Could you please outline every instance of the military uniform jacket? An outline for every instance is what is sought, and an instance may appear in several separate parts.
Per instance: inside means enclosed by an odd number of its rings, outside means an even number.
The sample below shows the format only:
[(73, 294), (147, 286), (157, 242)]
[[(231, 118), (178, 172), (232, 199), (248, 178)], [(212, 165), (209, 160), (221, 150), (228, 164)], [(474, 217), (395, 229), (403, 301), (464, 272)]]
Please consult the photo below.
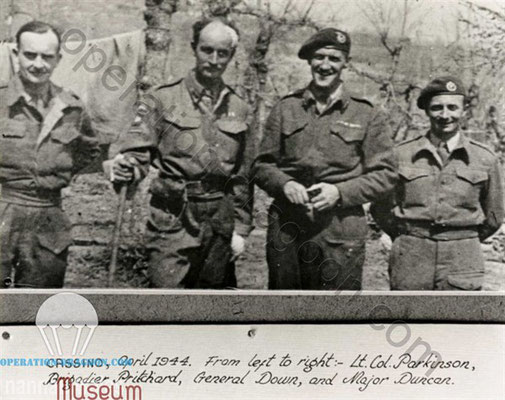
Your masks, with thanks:
[[(444, 165), (433, 145), (426, 134), (400, 144), (396, 148), (399, 160), (400, 181), (393, 195), (371, 207), (374, 217), (385, 231), (393, 237), (399, 234), (398, 229), (404, 222), (422, 222), (431, 224), (442, 232), (437, 236), (441, 239), (457, 238), (450, 232), (452, 227), (458, 230), (462, 228), (474, 228), (479, 237), (483, 240), (497, 231), (503, 222), (504, 214), (502, 173), (498, 159), (486, 146), (461, 134), (460, 141)], [(449, 231), (444, 235), (443, 231)]]
[(24, 92), (20, 79), (16, 76), (8, 84), (0, 88), (0, 180), (3, 189), (11, 189), (20, 193), (31, 193), (30, 197), (45, 196), (49, 194), (59, 197), (59, 190), (68, 185), (73, 175), (91, 162), (99, 154), (99, 145), (83, 104), (76, 95), (51, 83), (50, 85), (47, 108), (43, 111), (38, 109)]
[(336, 184), (340, 192), (340, 208), (355, 207), (376, 199), (382, 194), (393, 188), (397, 180), (396, 162), (389, 128), (383, 115), (376, 112), (368, 101), (351, 96), (342, 87), (342, 96), (319, 115), (316, 111), (315, 100), (309, 88), (305, 88), (285, 97), (273, 108), (265, 126), (265, 133), (254, 166), (255, 182), (274, 198), (284, 198), (283, 187), (289, 180), (295, 180), (307, 186), (320, 182)]
[[(158, 175), (153, 181), (150, 189), (153, 194), (164, 196), (164, 181), (180, 181), (189, 182), (196, 181), (209, 182), (211, 186), (218, 186), (233, 193), (234, 201), (235, 229), (239, 234), (247, 235), (251, 229), (252, 185), (248, 178), (248, 173), (251, 161), (248, 157), (253, 154), (253, 143), (250, 131), (250, 115), (248, 106), (232, 89), (223, 83), (217, 100), (212, 107), (203, 103), (204, 88), (196, 82), (193, 71), (186, 78), (182, 78), (156, 88), (142, 99), (138, 109), (138, 114), (129, 131), (120, 140), (120, 152), (132, 155), (145, 167), (152, 163), (159, 171)], [(212, 198), (213, 193), (203, 193), (200, 198)]]

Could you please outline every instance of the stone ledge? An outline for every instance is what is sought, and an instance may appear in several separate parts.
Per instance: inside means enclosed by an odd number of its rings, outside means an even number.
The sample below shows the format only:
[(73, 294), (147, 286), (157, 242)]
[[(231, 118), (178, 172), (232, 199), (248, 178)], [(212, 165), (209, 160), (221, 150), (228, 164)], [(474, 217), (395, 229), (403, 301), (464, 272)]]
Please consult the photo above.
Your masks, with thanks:
[(62, 292), (73, 292), (86, 297), (96, 309), (100, 324), (116, 324), (120, 323), (137, 324), (198, 323), (271, 323), (275, 322), (298, 323), (318, 322), (339, 323), (381, 321), (386, 322), (401, 321), (424, 322), (468, 322), (505, 323), (505, 292), (471, 292), (467, 293), (455, 292), (371, 292), (349, 293), (280, 291), (209, 291), (155, 290), (148, 289), (132, 290), (79, 289), (75, 290), (43, 290), (11, 289), (0, 291), (0, 324), (34, 324), (37, 311), (41, 304), (52, 295)]

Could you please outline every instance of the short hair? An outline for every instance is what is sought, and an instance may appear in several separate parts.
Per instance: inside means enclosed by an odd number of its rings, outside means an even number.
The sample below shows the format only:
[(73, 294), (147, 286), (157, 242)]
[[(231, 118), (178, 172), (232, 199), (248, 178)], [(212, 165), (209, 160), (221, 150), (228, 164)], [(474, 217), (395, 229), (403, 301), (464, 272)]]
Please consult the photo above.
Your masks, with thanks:
[(232, 47), (235, 48), (237, 47), (240, 36), (240, 33), (233, 22), (223, 17), (215, 17), (211, 18), (205, 18), (194, 23), (192, 28), (193, 30), (193, 37), (192, 44), (194, 48), (198, 44), (201, 32), (205, 27), (211, 23), (216, 22), (220, 22), (224, 25), (229, 28), (232, 38)]
[(29, 32), (41, 34), (49, 32), (53, 32), (56, 36), (58, 40), (58, 50), (60, 49), (61, 43), (61, 35), (58, 29), (52, 25), (48, 23), (41, 21), (35, 20), (25, 24), (17, 31), (16, 36), (16, 42), (19, 49), (21, 35), (24, 33)]

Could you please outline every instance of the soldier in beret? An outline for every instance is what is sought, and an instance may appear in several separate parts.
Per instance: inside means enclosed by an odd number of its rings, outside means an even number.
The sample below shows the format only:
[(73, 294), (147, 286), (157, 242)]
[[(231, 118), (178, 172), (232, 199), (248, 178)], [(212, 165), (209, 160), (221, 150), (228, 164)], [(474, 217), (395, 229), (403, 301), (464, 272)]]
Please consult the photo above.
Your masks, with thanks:
[(372, 213), (383, 230), (394, 239), (389, 266), (391, 286), (392, 290), (477, 290), (481, 288), (484, 275), (484, 262), (480, 243), (498, 230), (503, 222), (504, 212), (502, 178), (500, 166), (497, 158), (488, 147), (465, 136), (460, 128), (465, 109), (465, 88), (459, 79), (450, 76), (435, 79), (422, 90), (417, 102), (418, 107), (424, 110), (430, 121), (431, 128), (426, 134), (401, 143), (396, 148), (399, 160), (400, 180), (392, 196), (373, 205)]
[(274, 289), (324, 289), (356, 290), (361, 288), (362, 271), (367, 226), (362, 205), (376, 199), (393, 188), (397, 179), (396, 165), (390, 133), (384, 117), (375, 111), (369, 101), (350, 95), (342, 80), (342, 73), (348, 63), (351, 43), (348, 33), (332, 28), (319, 31), (302, 45), (298, 55), (311, 66), (312, 80), (308, 86), (286, 96), (273, 108), (265, 126), (265, 134), (253, 167), (255, 182), (275, 199), (269, 211), (269, 223), (267, 237), (267, 260), (269, 268), (269, 288)]

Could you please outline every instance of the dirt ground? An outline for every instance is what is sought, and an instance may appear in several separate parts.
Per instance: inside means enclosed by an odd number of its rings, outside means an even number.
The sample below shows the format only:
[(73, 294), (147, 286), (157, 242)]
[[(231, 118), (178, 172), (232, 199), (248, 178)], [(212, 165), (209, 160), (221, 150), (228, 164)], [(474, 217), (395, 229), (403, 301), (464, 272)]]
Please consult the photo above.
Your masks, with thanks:
[[(65, 192), (64, 207), (73, 224), (73, 234), (75, 245), (71, 247), (69, 264), (65, 284), (68, 288), (89, 287), (105, 287), (107, 282), (108, 267), (111, 251), (110, 242), (114, 225), (115, 211), (117, 207), (117, 197), (110, 185), (100, 173), (79, 176)], [(146, 190), (149, 180), (143, 182), (133, 200), (129, 201), (125, 212), (115, 287), (124, 288), (132, 288), (147, 287), (146, 268), (146, 256), (143, 244), (143, 231), (145, 226), (147, 198)], [(265, 244), (266, 234), (264, 221), (256, 221), (257, 228), (250, 235), (246, 252), (237, 262), (237, 270), (238, 288), (243, 289), (266, 289), (268, 284), (268, 272), (265, 257)], [(388, 238), (372, 230), (368, 241), (363, 280), (363, 290), (389, 290), (387, 267), (388, 253)], [(497, 236), (483, 246), (488, 260), (486, 268), (485, 290), (505, 290), (504, 236)], [(266, 215), (260, 211), (265, 210), (271, 200), (262, 192), (258, 191), (256, 197), (255, 215)]]

